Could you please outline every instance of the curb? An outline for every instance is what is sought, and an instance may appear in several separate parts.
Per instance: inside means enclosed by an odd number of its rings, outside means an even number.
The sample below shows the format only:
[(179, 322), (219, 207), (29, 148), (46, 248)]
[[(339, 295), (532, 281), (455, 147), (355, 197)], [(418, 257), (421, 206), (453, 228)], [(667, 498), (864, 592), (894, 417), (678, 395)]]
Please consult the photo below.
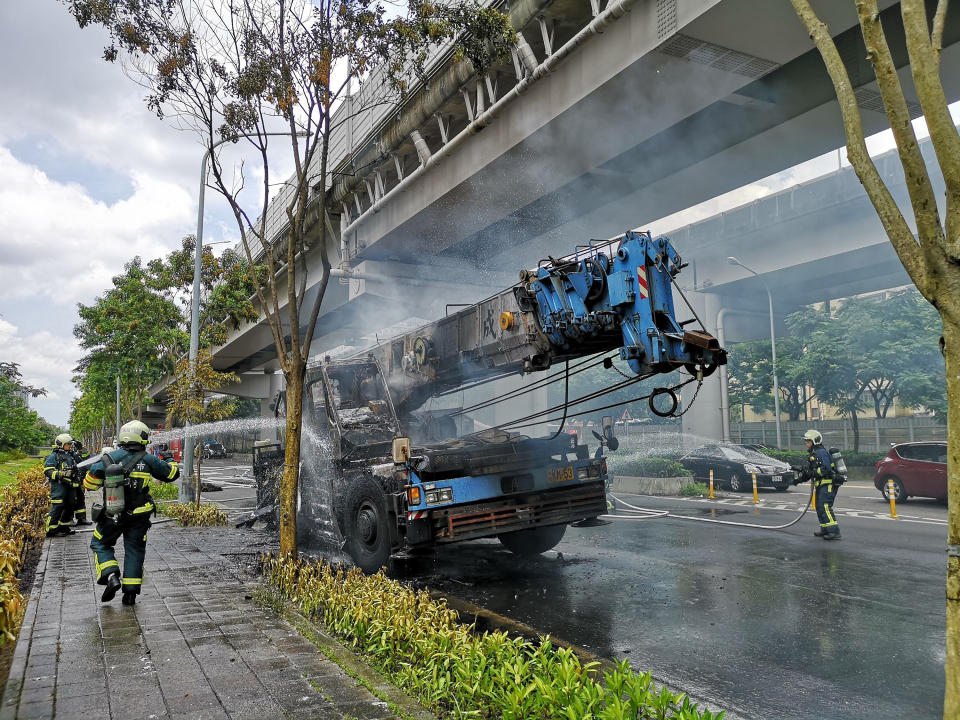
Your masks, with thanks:
[[(408, 720), (439, 720), (436, 716), (414, 699), (398, 688), (387, 678), (365, 661), (362, 657), (346, 646), (317, 623), (303, 615), (290, 601), (284, 601), (283, 608), (279, 615), (316, 646), (332, 661), (341, 667), (346, 673), (368, 689), (377, 697), (386, 702), (392, 711)], [(272, 590), (265, 586), (260, 586), (272, 594)]]

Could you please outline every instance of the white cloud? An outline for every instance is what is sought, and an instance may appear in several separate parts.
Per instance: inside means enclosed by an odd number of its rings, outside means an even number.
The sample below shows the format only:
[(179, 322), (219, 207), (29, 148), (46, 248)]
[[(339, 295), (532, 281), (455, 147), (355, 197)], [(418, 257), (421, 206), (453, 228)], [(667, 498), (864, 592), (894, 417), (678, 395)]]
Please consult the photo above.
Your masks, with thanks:
[(0, 319), (0, 345), (3, 349), (3, 360), (18, 363), (25, 383), (45, 388), (47, 392), (46, 397), (31, 398), (30, 405), (49, 421), (61, 425), (66, 425), (69, 412), (69, 402), (73, 394), (72, 371), (82, 355), (82, 351), (75, 339), (58, 337), (46, 330), (27, 333), (8, 321)]
[(139, 173), (132, 174), (133, 195), (111, 205), (93, 200), (82, 186), (52, 181), (42, 172), (17, 160), (6, 148), (0, 147), (0, 301), (37, 296), (56, 305), (72, 305), (78, 301), (87, 302), (110, 286), (110, 279), (132, 256), (155, 257), (168, 252), (191, 227), (195, 201), (183, 187)]

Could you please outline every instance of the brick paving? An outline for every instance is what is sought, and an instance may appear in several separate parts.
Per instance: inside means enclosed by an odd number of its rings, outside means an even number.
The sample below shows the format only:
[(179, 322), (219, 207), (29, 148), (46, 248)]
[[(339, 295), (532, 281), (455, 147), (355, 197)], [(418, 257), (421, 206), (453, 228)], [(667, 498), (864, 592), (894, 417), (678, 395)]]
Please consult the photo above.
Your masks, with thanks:
[[(181, 528), (169, 523), (154, 526), (149, 535), (144, 583), (136, 607), (122, 606), (119, 593), (111, 603), (100, 604), (101, 586), (95, 585), (89, 533), (46, 540), (0, 708), (0, 720), (68, 719), (75, 718), (218, 720), (296, 718), (373, 720), (394, 717), (387, 705), (355, 681), (285, 621), (253, 604), (250, 597), (257, 580), (241, 568), (271, 546), (266, 536), (253, 531), (228, 528)], [(122, 539), (117, 546), (122, 568)]]

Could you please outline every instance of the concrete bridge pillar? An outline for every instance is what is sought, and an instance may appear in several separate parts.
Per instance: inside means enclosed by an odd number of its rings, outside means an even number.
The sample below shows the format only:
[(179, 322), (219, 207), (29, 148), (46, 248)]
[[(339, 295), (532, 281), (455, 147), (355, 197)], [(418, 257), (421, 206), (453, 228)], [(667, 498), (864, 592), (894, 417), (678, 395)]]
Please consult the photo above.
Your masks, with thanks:
[[(705, 379), (697, 395), (692, 408), (681, 417), (685, 448), (690, 449), (706, 441), (723, 439), (723, 426), (721, 406), (721, 373), (717, 372)], [(717, 335), (717, 315), (722, 308), (720, 296), (710, 293), (687, 292), (687, 296), (699, 316), (704, 323), (707, 332)], [(684, 388), (682, 399), (684, 411), (692, 397), (697, 384), (692, 384)], [(677, 308), (682, 307), (682, 300), (677, 299)]]
[[(266, 374), (266, 396), (260, 400), (261, 406), (261, 418), (272, 420), (276, 417), (276, 409), (275, 404), (277, 399), (277, 395), (284, 389), (284, 377), (282, 373), (278, 371), (272, 374)], [(263, 428), (259, 434), (259, 439), (264, 440), (277, 440), (279, 436), (279, 429), (271, 429)]]

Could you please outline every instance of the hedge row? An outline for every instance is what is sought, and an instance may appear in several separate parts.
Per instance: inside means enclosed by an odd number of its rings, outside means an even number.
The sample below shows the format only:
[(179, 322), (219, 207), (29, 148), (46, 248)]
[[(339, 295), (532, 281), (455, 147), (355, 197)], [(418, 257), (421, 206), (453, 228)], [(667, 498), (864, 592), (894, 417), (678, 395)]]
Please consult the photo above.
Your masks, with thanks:
[(621, 459), (608, 456), (608, 463), (612, 474), (621, 476), (661, 478), (666, 477), (693, 477), (693, 472), (687, 469), (677, 461), (661, 457), (645, 456)]
[(24, 607), (24, 599), (20, 593), (18, 578), (30, 541), (40, 541), (44, 534), (44, 519), (49, 507), (49, 489), (40, 465), (18, 474), (16, 483), (0, 490), (0, 645), (7, 640), (15, 640)]
[(159, 513), (175, 519), (183, 526), (224, 526), (228, 524), (228, 515), (215, 506), (208, 504), (197, 505), (193, 503), (168, 503), (166, 504), (158, 504), (157, 509)]
[(650, 674), (635, 674), (625, 660), (615, 670), (599, 672), (597, 662), (584, 663), (569, 649), (557, 648), (547, 638), (535, 643), (500, 632), (476, 634), (473, 627), (460, 624), (457, 613), (422, 591), (417, 592), (380, 574), (365, 577), (356, 567), (347, 572), (319, 562), (314, 563), (264, 556), (264, 571), (268, 583), (280, 596), (295, 603), (306, 615), (322, 620), (327, 628), (358, 650), (396, 684), (443, 718), (502, 718), (506, 720), (565, 718), (572, 720), (618, 720), (648, 718), (679, 720), (719, 720), (725, 714), (702, 711), (684, 694), (676, 695), (654, 686)]

